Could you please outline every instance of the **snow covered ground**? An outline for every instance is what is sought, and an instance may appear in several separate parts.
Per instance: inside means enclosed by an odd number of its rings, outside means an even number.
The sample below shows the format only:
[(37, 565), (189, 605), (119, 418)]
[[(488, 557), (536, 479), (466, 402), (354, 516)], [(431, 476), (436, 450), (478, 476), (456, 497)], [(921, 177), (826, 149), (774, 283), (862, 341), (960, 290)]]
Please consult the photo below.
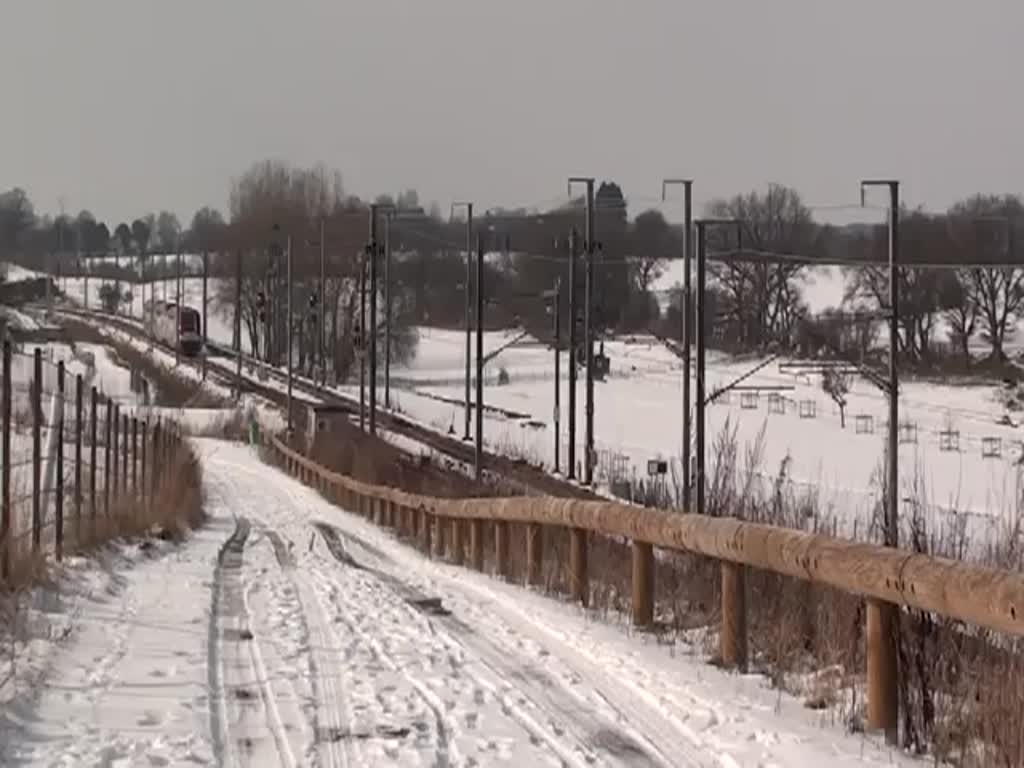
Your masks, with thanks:
[[(800, 376), (784, 371), (776, 360), (746, 380), (744, 384), (788, 389), (744, 396), (737, 392), (707, 407), (709, 467), (714, 467), (714, 445), (727, 427), (736, 432), (741, 469), (747, 462), (746, 452), (764, 435), (759, 461), (749, 468), (767, 485), (784, 464), (788, 480), (795, 493), (815, 492), (822, 511), (837, 519), (842, 533), (865, 532), (874, 515), (887, 426), (887, 399), (866, 380), (854, 381), (843, 429), (837, 405), (821, 390), (820, 376)], [(996, 386), (957, 386), (908, 381), (902, 387), (900, 464), (905, 517), (914, 503), (928, 510), (933, 530), (963, 529), (979, 547), (998, 539), (1017, 520), (1018, 500), (1024, 485), (1018, 461), (1024, 453), (1020, 427), (997, 423), (1007, 413)], [(609, 380), (595, 384), (595, 427), (599, 480), (612, 471), (644, 477), (648, 459), (661, 458), (670, 461), (670, 481), (680, 476), (682, 395), (681, 362), (655, 338), (637, 337), (606, 342), (605, 349), (612, 362)], [(485, 405), (506, 411), (485, 413), (485, 441), (493, 450), (538, 461), (552, 469), (554, 460), (552, 351), (527, 339), (495, 356), (485, 372)], [(463, 431), (462, 335), (431, 329), (422, 332), (417, 356), (409, 366), (393, 369), (405, 388), (392, 392), (392, 402), (403, 412), (442, 431)], [(765, 361), (708, 355), (708, 392), (730, 383)], [(564, 472), (568, 443), (568, 387), (563, 354), (561, 390), (561, 467)], [(580, 380), (577, 390), (576, 462), (583, 460), (585, 386)], [(506, 333), (486, 334), (485, 349), (497, 349), (509, 339)], [(508, 373), (508, 384), (495, 384), (499, 368)], [(952, 434), (956, 432), (957, 450), (945, 450)]]
[(182, 546), (123, 547), (99, 561), (71, 560), (56, 592), (37, 590), (21, 616), (33, 639), (18, 644), (17, 666), (0, 667), (0, 761), (5, 765), (315, 765), (792, 766), (913, 765), (873, 736), (852, 735), (751, 675), (728, 674), (705, 664), (691, 648), (666, 645), (587, 617), (581, 610), (472, 572), (432, 562), (260, 462), (249, 448), (215, 441), (199, 441), (209, 522)]

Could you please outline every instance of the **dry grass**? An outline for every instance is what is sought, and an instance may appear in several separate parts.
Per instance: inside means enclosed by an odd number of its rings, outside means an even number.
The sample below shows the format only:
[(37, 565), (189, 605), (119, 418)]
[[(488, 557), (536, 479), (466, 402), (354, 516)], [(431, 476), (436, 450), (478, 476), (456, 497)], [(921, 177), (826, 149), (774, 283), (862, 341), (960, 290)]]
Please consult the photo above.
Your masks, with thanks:
[(367, 483), (390, 486), (414, 493), (451, 498), (513, 495), (509, 488), (489, 483), (480, 483), (434, 462), (426, 455), (412, 456), (380, 438), (368, 435), (343, 418), (336, 418), (331, 423), (330, 432), (318, 434), (308, 455), (320, 465)]
[[(116, 539), (157, 537), (167, 540), (181, 540), (188, 531), (203, 523), (201, 482), (202, 478), (199, 460), (186, 443), (181, 443), (162, 462), (163, 476), (156, 490), (124, 491), (113, 496), (108, 510), (104, 510), (104, 499), (102, 489), (97, 494), (97, 510), (94, 516), (88, 508), (87, 494), (83, 490), (84, 503), (81, 518), (75, 515), (69, 503), (64, 511), (64, 555), (86, 554)], [(42, 532), (40, 552), (31, 552), (30, 533), (22, 533), (12, 542), (9, 579), (0, 582), (0, 598), (14, 594), (26, 587), (43, 583), (54, 568), (54, 524), (51, 520)], [(26, 519), (25, 510), (15, 509), (15, 513)], [(65, 490), (68, 501), (72, 498), (73, 488)]]

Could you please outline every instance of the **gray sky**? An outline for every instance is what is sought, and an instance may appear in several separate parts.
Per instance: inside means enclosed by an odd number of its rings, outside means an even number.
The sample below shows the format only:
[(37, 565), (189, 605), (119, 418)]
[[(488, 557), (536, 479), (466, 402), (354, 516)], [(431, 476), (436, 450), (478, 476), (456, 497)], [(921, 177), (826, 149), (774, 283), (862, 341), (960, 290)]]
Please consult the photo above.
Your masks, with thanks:
[(320, 161), (342, 170), (348, 190), (364, 196), (414, 186), (424, 201), (470, 198), (481, 206), (535, 204), (563, 198), (568, 174), (589, 174), (618, 181), (634, 207), (654, 201), (663, 175), (693, 175), (700, 201), (776, 181), (795, 185), (813, 205), (855, 201), (861, 176), (897, 176), (908, 201), (937, 209), (970, 192), (1024, 190), (1023, 3), (1015, 0), (525, 0), (502, 3), (480, 0), (7, 0), (0, 15), (0, 187), (25, 186), (40, 210), (89, 208), (111, 222), (166, 207), (186, 218), (203, 203), (226, 208), (230, 180), (254, 161), (272, 156), (305, 165)]

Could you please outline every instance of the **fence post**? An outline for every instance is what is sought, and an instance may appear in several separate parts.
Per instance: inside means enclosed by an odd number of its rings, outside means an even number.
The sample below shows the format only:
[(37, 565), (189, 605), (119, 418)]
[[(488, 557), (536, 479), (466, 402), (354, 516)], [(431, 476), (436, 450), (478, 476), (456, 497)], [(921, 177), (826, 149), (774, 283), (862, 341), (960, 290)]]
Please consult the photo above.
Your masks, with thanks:
[(464, 522), (459, 518), (452, 518), (450, 526), (451, 540), (451, 557), (452, 561), (455, 565), (462, 566), (465, 560), (465, 545), (463, 533), (464, 531)]
[(146, 494), (147, 460), (148, 420), (143, 420), (141, 425), (140, 448), (141, 454), (140, 458), (139, 481), (139, 491), (140, 499), (144, 498)]
[(504, 521), (497, 521), (495, 524), (495, 543), (496, 571), (498, 576), (503, 579), (509, 580), (509, 537), (510, 531), (508, 522)]
[(150, 502), (152, 503), (155, 499), (159, 481), (161, 461), (161, 418), (158, 417), (153, 429), (152, 446), (152, 453), (150, 477), (151, 488), (150, 491)]
[(113, 485), (112, 485), (114, 501), (116, 506), (120, 490), (120, 415), (120, 405), (116, 403), (113, 407), (113, 427), (112, 450), (111, 448), (113, 467)]
[(586, 530), (574, 528), (569, 530), (570, 538), (570, 580), (573, 598), (587, 608), (589, 602), (588, 548), (588, 535)]
[(31, 406), (33, 413), (32, 438), (32, 549), (34, 554), (38, 553), (41, 542), (41, 452), (41, 439), (42, 413), (41, 401), (42, 391), (42, 358), (41, 349), (36, 347), (34, 351), (34, 364), (33, 383), (31, 389)]
[(543, 537), (543, 526), (536, 523), (529, 523), (527, 527), (527, 553), (527, 583), (536, 586), (542, 584)]
[(654, 613), (654, 566), (653, 547), (649, 543), (633, 540), (632, 546), (632, 617), (634, 626), (641, 627), (648, 627), (653, 623)]
[(56, 429), (55, 464), (56, 464), (54, 509), (55, 513), (55, 557), (59, 563), (63, 557), (64, 519), (64, 415), (65, 381), (65, 365), (62, 359), (57, 366), (57, 397), (61, 399), (56, 426), (51, 424), (51, 428)]
[(108, 518), (110, 511), (111, 466), (111, 442), (113, 415), (113, 401), (108, 397), (106, 404), (104, 460), (104, 516)]
[(130, 490), (129, 481), (128, 463), (130, 443), (130, 432), (129, 427), (130, 423), (128, 413), (122, 414), (122, 454), (121, 459), (122, 463), (121, 482), (121, 487), (123, 495), (127, 495)]
[(721, 563), (722, 585), (722, 615), (721, 648), (722, 664), (727, 668), (737, 668), (744, 673), (747, 669), (746, 567), (740, 564), (724, 561)]
[(484, 568), (483, 524), (481, 519), (474, 519), (469, 522), (470, 542), (470, 551), (471, 567), (482, 572)]
[(3, 346), (2, 377), (2, 448), (3, 456), (2, 475), (0, 475), (0, 495), (2, 499), (2, 518), (0, 518), (0, 543), (3, 549), (0, 559), (0, 574), (4, 580), (9, 578), (10, 570), (12, 514), (11, 501), (11, 431), (12, 402), (11, 385), (11, 345), (9, 341), (4, 341)]
[(138, 480), (138, 420), (136, 416), (132, 416), (131, 423), (131, 464), (132, 490), (133, 494), (137, 494), (139, 489)]
[(95, 537), (96, 529), (96, 521), (98, 512), (97, 491), (98, 427), (98, 391), (93, 385), (90, 392), (90, 460), (89, 464), (90, 484), (90, 511), (92, 523), (92, 536)]
[(433, 542), (434, 548), (434, 556), (439, 559), (443, 559), (445, 555), (445, 547), (446, 541), (445, 531), (447, 519), (440, 515), (433, 515), (434, 527), (434, 538)]
[(883, 730), (889, 743), (896, 743), (898, 736), (898, 714), (899, 706), (898, 683), (898, 665), (896, 641), (896, 624), (899, 615), (895, 605), (868, 598), (866, 602), (866, 623), (868, 694), (868, 727), (875, 730)]
[(432, 553), (431, 528), (431, 518), (427, 511), (422, 506), (418, 510), (417, 515), (422, 541), (423, 552), (429, 557)]
[(78, 374), (75, 380), (75, 430), (74, 481), (75, 491), (74, 504), (76, 545), (81, 546), (81, 525), (83, 496), (82, 483), (82, 463), (83, 431), (84, 425), (83, 412), (84, 384), (82, 376)]

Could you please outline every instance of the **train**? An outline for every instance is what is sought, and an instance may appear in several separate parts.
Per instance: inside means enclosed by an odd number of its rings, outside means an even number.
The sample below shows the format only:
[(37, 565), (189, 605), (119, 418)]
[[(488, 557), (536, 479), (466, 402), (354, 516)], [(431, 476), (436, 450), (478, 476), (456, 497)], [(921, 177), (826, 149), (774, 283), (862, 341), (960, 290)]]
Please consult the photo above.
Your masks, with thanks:
[(187, 356), (198, 356), (202, 350), (201, 318), (199, 313), (194, 307), (184, 306), (179, 307), (175, 302), (154, 301), (147, 302), (144, 308), (145, 325), (148, 333), (157, 340), (172, 348), (177, 347), (180, 352)]

